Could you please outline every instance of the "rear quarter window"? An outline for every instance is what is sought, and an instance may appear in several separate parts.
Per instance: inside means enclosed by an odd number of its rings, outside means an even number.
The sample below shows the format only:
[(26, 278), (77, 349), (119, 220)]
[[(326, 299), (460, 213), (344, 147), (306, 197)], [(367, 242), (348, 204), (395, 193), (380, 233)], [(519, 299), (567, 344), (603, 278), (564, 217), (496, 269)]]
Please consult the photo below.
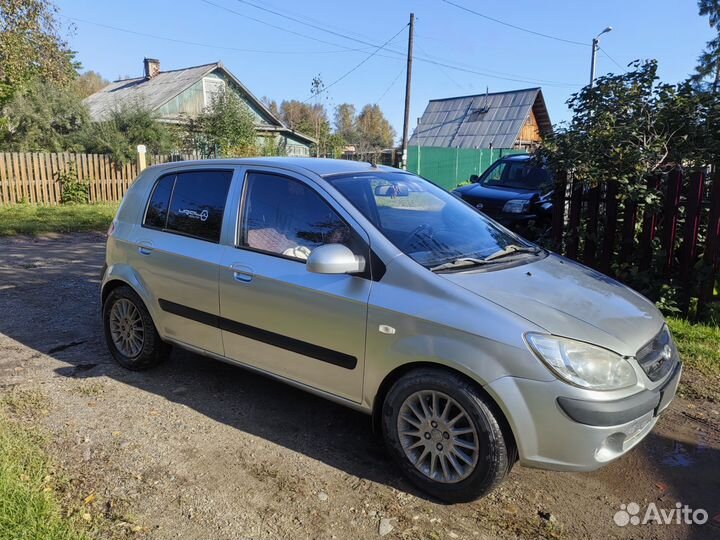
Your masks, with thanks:
[(164, 229), (166, 225), (169, 205), (172, 192), (175, 180), (175, 174), (165, 176), (159, 179), (156, 184), (151, 195), (143, 224), (148, 227), (160, 229)]

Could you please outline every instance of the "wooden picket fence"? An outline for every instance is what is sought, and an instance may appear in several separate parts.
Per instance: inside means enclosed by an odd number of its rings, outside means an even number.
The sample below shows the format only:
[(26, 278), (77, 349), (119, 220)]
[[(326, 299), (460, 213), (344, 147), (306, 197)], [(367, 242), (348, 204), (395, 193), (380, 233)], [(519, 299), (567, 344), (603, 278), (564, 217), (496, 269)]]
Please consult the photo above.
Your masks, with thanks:
[[(87, 183), (90, 203), (120, 201), (128, 187), (138, 173), (136, 162), (122, 164), (114, 161), (110, 155), (94, 154), (28, 152), (20, 153), (0, 153), (0, 205), (8, 205), (26, 202), (36, 204), (55, 205), (61, 202), (61, 186), (59, 180), (62, 174), (74, 169), (78, 179)], [(148, 165), (183, 159), (197, 159), (191, 155), (147, 155)]]
[(591, 185), (560, 173), (553, 203), (554, 212), (550, 236), (554, 248), (569, 258), (577, 260), (604, 273), (624, 280), (633, 279), (671, 284), (682, 291), (679, 307), (686, 315), (691, 306), (691, 299), (696, 297), (698, 312), (714, 300), (716, 284), (720, 278), (719, 258), (720, 246), (720, 171), (710, 178), (706, 170), (685, 171), (678, 167), (646, 179), (648, 191), (660, 196), (660, 205), (633, 201), (620, 196), (618, 183), (613, 181)]

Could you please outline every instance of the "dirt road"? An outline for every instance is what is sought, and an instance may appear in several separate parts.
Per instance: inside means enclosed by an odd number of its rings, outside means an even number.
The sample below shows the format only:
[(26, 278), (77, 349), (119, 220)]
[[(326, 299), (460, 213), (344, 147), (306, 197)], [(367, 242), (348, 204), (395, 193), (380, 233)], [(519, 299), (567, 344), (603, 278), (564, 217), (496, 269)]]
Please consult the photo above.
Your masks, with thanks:
[[(82, 234), (38, 239), (0, 239), (0, 392), (14, 416), (50, 434), (50, 452), (70, 482), (65, 492), (70, 507), (82, 508), (96, 536), (171, 539), (380, 538), (423, 539), (468, 538), (720, 538), (720, 405), (678, 398), (649, 437), (629, 455), (599, 471), (585, 474), (553, 473), (515, 467), (506, 483), (488, 498), (470, 504), (443, 505), (428, 499), (403, 480), (371, 433), (368, 417), (243, 370), (178, 350), (167, 364), (151, 371), (133, 374), (115, 365), (105, 348), (99, 317), (98, 287), (104, 247), (103, 236)], [(710, 521), (704, 525), (615, 525), (615, 513), (632, 502), (639, 504), (641, 518), (650, 502), (667, 511), (678, 502), (706, 510)]]

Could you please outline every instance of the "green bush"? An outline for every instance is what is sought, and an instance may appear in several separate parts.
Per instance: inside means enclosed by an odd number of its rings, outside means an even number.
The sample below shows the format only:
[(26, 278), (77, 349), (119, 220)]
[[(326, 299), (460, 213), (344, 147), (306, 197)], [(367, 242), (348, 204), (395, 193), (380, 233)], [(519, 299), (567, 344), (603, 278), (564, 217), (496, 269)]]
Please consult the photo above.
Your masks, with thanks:
[(89, 183), (78, 179), (77, 170), (73, 164), (68, 169), (58, 174), (58, 179), (61, 189), (61, 204), (87, 204), (89, 201)]

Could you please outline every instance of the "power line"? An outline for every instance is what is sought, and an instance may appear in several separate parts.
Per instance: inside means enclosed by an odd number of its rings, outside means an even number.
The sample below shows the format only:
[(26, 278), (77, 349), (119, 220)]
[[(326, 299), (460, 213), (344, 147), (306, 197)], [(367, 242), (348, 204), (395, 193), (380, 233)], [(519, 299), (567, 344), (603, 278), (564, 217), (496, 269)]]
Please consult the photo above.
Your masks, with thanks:
[[(300, 19), (255, 3), (248, 0), (235, 0), (241, 3), (251, 6), (263, 11), (294, 22), (346, 39), (365, 45), (377, 47), (377, 44), (361, 39), (346, 35), (346, 33), (334, 31), (317, 24), (306, 22)], [(575, 84), (560, 83), (553, 81), (533, 80), (524, 80), (515, 75), (499, 72), (495, 72), (507, 77), (495, 77), (516, 82), (541, 83), (569, 86), (580, 86)], [(442, 66), (454, 69), (460, 69), (445, 63), (431, 59), (428, 54), (428, 58), (424, 58), (415, 56), (416, 60), (428, 62), (437, 66)], [(388, 51), (402, 56), (406, 56), (404, 52), (389, 48)], [(474, 71), (472, 68), (462, 70), (471, 73), (481, 74), (481, 72)], [(482, 72), (484, 76), (493, 76), (488, 74), (490, 72)]]
[(260, 10), (292, 21), (330, 34), (368, 46), (377, 47), (377, 45), (367, 41), (347, 35), (346, 33), (338, 32), (319, 25), (303, 21), (297, 18), (286, 14), (246, 0), (235, 0), (241, 3), (248, 5)]
[[(366, 51), (367, 49), (355, 49), (331, 42), (312, 36), (291, 30), (236, 11), (232, 9), (208, 0), (200, 0), (203, 2), (216, 8), (232, 13), (236, 15), (259, 23), (284, 32), (315, 41), (344, 49), (348, 51)], [(373, 44), (369, 45), (373, 47), (377, 46)]]
[[(496, 75), (486, 71), (481, 71), (471, 68), (462, 67), (430, 58), (421, 57), (416, 55), (415, 59), (422, 62), (480, 76), (515, 82), (563, 87), (579, 87), (583, 85), (554, 81), (548, 81), (536, 79), (525, 79), (518, 75), (508, 74)], [(350, 49), (339, 44), (330, 42), (306, 35), (244, 14), (227, 7), (218, 4), (209, 0), (200, 0), (217, 8), (260, 23), (282, 31), (349, 50), (358, 50)], [(325, 29), (318, 25), (309, 23), (262, 6), (257, 6), (245, 0), (236, 0), (238, 1), (289, 20), (351, 40), (365, 45), (369, 45), (376, 48), (381, 47), (374, 43), (348, 36), (339, 32)], [(392, 53), (397, 56), (389, 56), (381, 54), (375, 54), (375, 56), (394, 59), (405, 58), (405, 53), (383, 46), (386, 52)]]
[(539, 32), (526, 28), (518, 26), (484, 14), (456, 3), (450, 0), (441, 0), (444, 2), (464, 11), (505, 26), (521, 31), (538, 36), (570, 44), (584, 46), (590, 46), (590, 44), (582, 42), (567, 39)]
[[(458, 87), (458, 88), (463, 89), (462, 85), (461, 85), (447, 73), (447, 71), (441, 67), (439, 69), (444, 76)], [(419, 44), (417, 44), (418, 48), (419, 49), (425, 54), (429, 56), (426, 50)]]
[(597, 48), (609, 59), (616, 65), (624, 72), (627, 71), (627, 68), (623, 66), (618, 62), (611, 56), (603, 49), (603, 48), (599, 47)]
[(387, 45), (396, 38), (399, 34), (403, 32), (408, 25), (406, 24), (395, 34), (364, 59), (340, 77), (305, 100), (304, 103), (325, 92), (330, 88), (344, 79), (359, 68), (368, 61)]
[(380, 102), (386, 95), (394, 86), (397, 82), (399, 78), (403, 75), (406, 69), (405, 65), (403, 67), (384, 91), (380, 96), (374, 103), (379, 104)]
[(351, 49), (343, 48), (339, 50), (319, 51), (277, 50), (255, 49), (234, 47), (190, 41), (147, 33), (97, 22), (60, 14), (60, 16), (78, 23), (87, 24), (103, 28), (110, 29), (134, 35), (176, 43), (222, 50), (227, 50), (237, 52), (242, 52), (272, 54), (324, 54), (354, 52), (364, 52), (368, 49)]
[(424, 58), (416, 57), (417, 60), (439, 66), (443, 66), (455, 70), (486, 77), (516, 82), (535, 84), (542, 84), (557, 87), (581, 87), (581, 84), (537, 80), (525, 79), (495, 75), (486, 72), (455, 66), (441, 62)]
[(302, 20), (311, 22), (347, 35), (350, 35), (370, 41), (374, 41), (374, 38), (362, 33), (345, 28), (343, 28), (326, 21), (308, 16), (305, 12), (290, 11), (285, 5), (279, 6), (276, 4), (274, 5), (264, 0), (260, 3), (267, 8), (272, 8), (286, 15), (292, 15)]

